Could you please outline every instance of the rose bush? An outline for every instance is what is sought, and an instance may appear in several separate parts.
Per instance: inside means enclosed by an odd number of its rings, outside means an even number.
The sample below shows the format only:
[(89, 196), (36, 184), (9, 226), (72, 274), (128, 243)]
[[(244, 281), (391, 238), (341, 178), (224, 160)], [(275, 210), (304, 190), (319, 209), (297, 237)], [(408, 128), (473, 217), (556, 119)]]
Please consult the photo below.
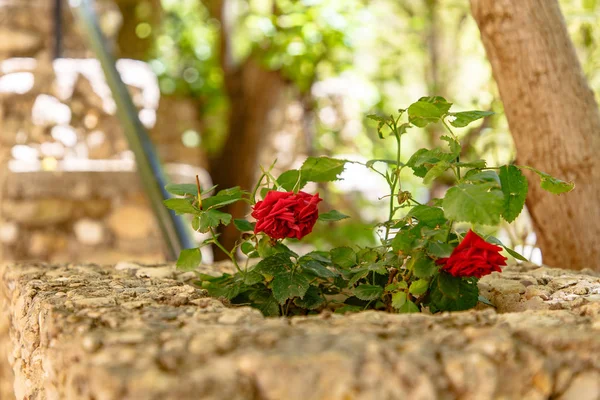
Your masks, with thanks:
[[(512, 223), (523, 210), (528, 190), (528, 182), (521, 170), (528, 169), (540, 176), (542, 189), (558, 194), (572, 190), (574, 186), (528, 166), (510, 165), (491, 167), (482, 159), (461, 160), (461, 145), (451, 126), (461, 128), (492, 113), (483, 111), (450, 112), (452, 104), (438, 96), (422, 98), (394, 116), (368, 116), (377, 122), (376, 131), (381, 139), (393, 138), (396, 142), (395, 157), (388, 159), (374, 159), (363, 163), (327, 157), (308, 157), (299, 169), (286, 171), (276, 177), (271, 169), (263, 170), (253, 190), (247, 193), (238, 187), (221, 190), (213, 195), (213, 188), (202, 191), (199, 185), (169, 185), (166, 190), (181, 197), (166, 200), (165, 205), (180, 214), (192, 214), (192, 229), (211, 235), (200, 246), (215, 245), (230, 258), (237, 272), (216, 277), (198, 273), (196, 269), (201, 260), (200, 248), (183, 249), (177, 263), (179, 268), (196, 271), (199, 285), (213, 296), (226, 299), (233, 304), (251, 305), (267, 316), (308, 314), (327, 309), (338, 313), (353, 312), (369, 309), (406, 313), (428, 310), (432, 312), (465, 310), (487, 300), (479, 296), (478, 279), (506, 265), (506, 258), (499, 252), (504, 251), (520, 261), (526, 259), (490, 235), (483, 237), (474, 232), (488, 230), (485, 226), (498, 226), (502, 220)], [(379, 245), (371, 247), (361, 247), (352, 243), (325, 251), (315, 250), (301, 256), (284, 243), (287, 239), (301, 239), (311, 232), (318, 221), (329, 224), (349, 217), (335, 210), (319, 213), (317, 207), (322, 198), (302, 191), (308, 182), (323, 184), (338, 180), (348, 163), (360, 164), (385, 179), (390, 191), (383, 199), (388, 219), (375, 225), (372, 233), (379, 235)], [(401, 138), (414, 128), (423, 128), (432, 123), (440, 123), (449, 134), (439, 137), (446, 145), (430, 149), (419, 149), (407, 160), (401, 160)], [(402, 187), (403, 175), (409, 173), (422, 179), (426, 185), (443, 176), (454, 181), (442, 198), (420, 201)], [(240, 238), (233, 249), (227, 249), (219, 242), (217, 229), (232, 222), (240, 232)], [(251, 219), (235, 219), (223, 209), (241, 200), (252, 207)], [(466, 233), (456, 222), (471, 224)], [(245, 256), (245, 265), (240, 265), (241, 253)]]
[(502, 247), (491, 244), (487, 242), (473, 231), (469, 230), (465, 237), (453, 251), (450, 257), (438, 259), (435, 263), (442, 265), (442, 269), (447, 272), (456, 277), (473, 277), (480, 278), (495, 271), (501, 272), (501, 266), (505, 266), (507, 258), (501, 255)]
[(254, 229), (254, 233), (258, 233), (263, 232), (273, 239), (294, 238), (301, 239), (311, 232), (318, 218), (318, 213), (317, 204), (322, 200), (318, 194), (313, 195), (300, 191), (297, 193), (291, 192), (269, 191), (263, 200), (256, 203), (251, 214), (252, 217), (256, 219), (256, 224)]

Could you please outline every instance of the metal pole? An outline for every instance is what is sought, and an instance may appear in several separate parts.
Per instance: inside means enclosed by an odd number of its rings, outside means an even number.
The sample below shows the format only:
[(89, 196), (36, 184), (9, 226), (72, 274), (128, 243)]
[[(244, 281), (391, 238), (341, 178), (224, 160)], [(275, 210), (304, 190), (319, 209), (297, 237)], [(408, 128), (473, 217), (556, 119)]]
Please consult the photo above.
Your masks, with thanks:
[(62, 57), (62, 0), (55, 0), (54, 15), (54, 32), (55, 40), (54, 55), (54, 59), (58, 59)]
[(70, 5), (75, 14), (80, 20), (82, 26), (89, 40), (92, 49), (100, 62), (117, 107), (117, 114), (121, 122), (130, 147), (135, 156), (138, 172), (162, 233), (168, 252), (168, 258), (175, 261), (182, 249), (196, 247), (186, 223), (178, 216), (164, 206), (163, 200), (171, 196), (164, 189), (167, 182), (153, 145), (138, 117), (137, 111), (127, 90), (116, 68), (115, 61), (107, 49), (105, 39), (99, 27), (97, 17), (90, 0), (70, 0)]

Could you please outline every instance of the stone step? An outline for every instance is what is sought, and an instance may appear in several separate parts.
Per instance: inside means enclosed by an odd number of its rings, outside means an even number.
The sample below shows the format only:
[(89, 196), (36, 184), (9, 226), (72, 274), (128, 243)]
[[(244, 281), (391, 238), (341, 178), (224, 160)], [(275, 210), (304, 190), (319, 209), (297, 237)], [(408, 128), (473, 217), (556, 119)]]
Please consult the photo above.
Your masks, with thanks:
[[(343, 316), (335, 314), (288, 318), (265, 318), (257, 311), (247, 307), (230, 308), (187, 283), (194, 275), (177, 273), (171, 266), (144, 267), (136, 264), (109, 266), (85, 265), (52, 265), (31, 263), (4, 266), (1, 290), (5, 298), (3, 315), (8, 317), (11, 341), (8, 358), (14, 372), (15, 399), (81, 400), (260, 399), (278, 400), (493, 399), (531, 399), (596, 400), (600, 398), (600, 305), (595, 296), (600, 293), (600, 279), (597, 275), (544, 268), (519, 267), (481, 280), (480, 288), (498, 307), (459, 313), (398, 315), (371, 311)], [(6, 337), (0, 337), (0, 348), (6, 344)]]

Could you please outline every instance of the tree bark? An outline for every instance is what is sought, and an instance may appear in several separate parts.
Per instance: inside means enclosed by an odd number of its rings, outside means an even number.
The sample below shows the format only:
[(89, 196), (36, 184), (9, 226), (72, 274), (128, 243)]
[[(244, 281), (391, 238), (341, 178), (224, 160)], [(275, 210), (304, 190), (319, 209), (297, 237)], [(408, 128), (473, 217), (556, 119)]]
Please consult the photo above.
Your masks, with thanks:
[(498, 86), (517, 151), (517, 160), (520, 165), (529, 165), (560, 178), (574, 181), (577, 186), (573, 192), (557, 196), (541, 190), (537, 177), (527, 172), (530, 183), (527, 205), (533, 220), (540, 247), (546, 264), (562, 268), (581, 269), (587, 267), (600, 270), (600, 137), (600, 113), (592, 92), (588, 86), (568, 33), (557, 0), (471, 0), (471, 10), (480, 30), (482, 39)]
[[(237, 66), (232, 54), (230, 41), (232, 36), (233, 22), (227, 12), (227, 0), (212, 0), (204, 3), (213, 17), (221, 23), (220, 44), (220, 63), (223, 70), (225, 88), (230, 102), (227, 139), (221, 153), (210, 164), (211, 176), (220, 189), (238, 186), (245, 190), (250, 190), (255, 182), (260, 150), (272, 129), (270, 119), (277, 106), (282, 104), (286, 86), (286, 82), (279, 72), (269, 70), (262, 66), (252, 55)], [(228, 249), (233, 248), (240, 232), (231, 224), (221, 231), (220, 242)], [(233, 218), (242, 218), (248, 211), (246, 204), (240, 202), (229, 207), (225, 210), (233, 215)], [(221, 260), (226, 257), (218, 250), (214, 259)]]

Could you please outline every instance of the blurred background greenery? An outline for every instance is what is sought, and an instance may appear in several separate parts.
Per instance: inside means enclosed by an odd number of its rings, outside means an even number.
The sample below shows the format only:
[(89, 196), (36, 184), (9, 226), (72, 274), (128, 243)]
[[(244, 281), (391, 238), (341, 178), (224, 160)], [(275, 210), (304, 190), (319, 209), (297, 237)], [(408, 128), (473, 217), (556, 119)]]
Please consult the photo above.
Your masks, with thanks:
[[(464, 158), (486, 158), (492, 164), (511, 162), (515, 156), (512, 141), (478, 31), (466, 1), (457, 0), (119, 0), (124, 19), (119, 41), (120, 56), (146, 60), (157, 75), (163, 98), (186, 98), (197, 107), (200, 128), (178, 132), (185, 147), (202, 147), (206, 157), (197, 163), (208, 168), (217, 183), (224, 187), (236, 185), (248, 188), (256, 175), (248, 166), (269, 165), (277, 157), (279, 170), (297, 166), (306, 155), (321, 154), (358, 159), (389, 158), (395, 150), (392, 142), (378, 139), (374, 123), (364, 117), (371, 112), (391, 113), (426, 95), (440, 95), (455, 103), (454, 110), (493, 110), (497, 114), (458, 132), (466, 147)], [(344, 181), (321, 190), (325, 208), (335, 208), (354, 217), (340, 224), (339, 235), (332, 235), (328, 227), (322, 226), (306, 239), (315, 244), (332, 246), (351, 241), (358, 244), (372, 243), (376, 237), (369, 225), (385, 217), (385, 207), (376, 200), (385, 193), (385, 182), (377, 183), (377, 177), (359, 169), (347, 172)], [(560, 0), (563, 14), (589, 82), (600, 100), (600, 7), (595, 0)], [(530, 257), (539, 258), (533, 251), (535, 242), (525, 213), (513, 228), (503, 227), (501, 238)], [(441, 129), (433, 127), (406, 135), (402, 153), (407, 157), (419, 148), (437, 145)], [(403, 184), (423, 201), (442, 195), (448, 182), (441, 181), (428, 189), (407, 172)]]

